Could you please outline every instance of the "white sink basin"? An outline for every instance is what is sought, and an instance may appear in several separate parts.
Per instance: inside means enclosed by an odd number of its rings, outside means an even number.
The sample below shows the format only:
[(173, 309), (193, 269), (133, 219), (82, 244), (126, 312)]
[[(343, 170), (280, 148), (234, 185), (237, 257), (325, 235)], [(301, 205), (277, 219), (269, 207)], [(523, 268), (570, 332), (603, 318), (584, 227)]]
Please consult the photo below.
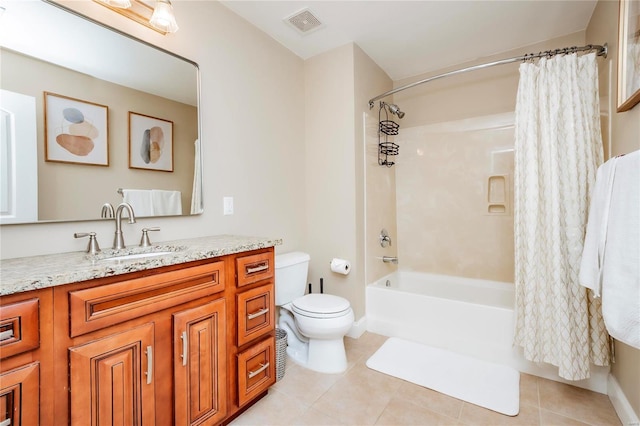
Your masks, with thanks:
[(176, 253), (173, 251), (160, 251), (158, 252), (153, 252), (133, 254), (123, 255), (117, 255), (110, 257), (100, 259), (100, 261), (122, 261), (138, 259), (156, 257)]

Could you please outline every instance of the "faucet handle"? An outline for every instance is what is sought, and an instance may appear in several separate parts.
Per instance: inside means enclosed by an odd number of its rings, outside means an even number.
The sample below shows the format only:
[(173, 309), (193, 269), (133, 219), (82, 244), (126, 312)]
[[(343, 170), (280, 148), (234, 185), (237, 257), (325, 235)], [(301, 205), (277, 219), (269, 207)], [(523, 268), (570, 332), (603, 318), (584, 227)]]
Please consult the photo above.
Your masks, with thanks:
[(149, 239), (148, 235), (148, 231), (160, 231), (160, 227), (153, 227), (151, 228), (143, 228), (142, 231), (142, 239), (141, 237), (140, 247), (148, 247), (152, 245)]
[(87, 233), (74, 233), (74, 238), (80, 238), (89, 237), (89, 241), (86, 252), (92, 254), (96, 254), (101, 251), (100, 250), (96, 237), (96, 233), (94, 232), (91, 232)]

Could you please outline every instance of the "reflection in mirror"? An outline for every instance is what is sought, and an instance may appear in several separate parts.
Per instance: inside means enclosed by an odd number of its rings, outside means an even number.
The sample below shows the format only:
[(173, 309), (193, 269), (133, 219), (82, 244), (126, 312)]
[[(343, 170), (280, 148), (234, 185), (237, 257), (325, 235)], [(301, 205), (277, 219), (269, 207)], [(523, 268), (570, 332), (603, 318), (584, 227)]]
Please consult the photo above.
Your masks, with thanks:
[(200, 166), (199, 151), (198, 71), (196, 63), (159, 49), (47, 2), (18, 0), (1, 2), (6, 9), (0, 20), (0, 50), (2, 69), (0, 76), (0, 224), (49, 221), (99, 220), (105, 202), (116, 206), (124, 200), (139, 203), (137, 217), (202, 213), (201, 205), (192, 206), (192, 199), (201, 200), (200, 192), (194, 197), (194, 174)]

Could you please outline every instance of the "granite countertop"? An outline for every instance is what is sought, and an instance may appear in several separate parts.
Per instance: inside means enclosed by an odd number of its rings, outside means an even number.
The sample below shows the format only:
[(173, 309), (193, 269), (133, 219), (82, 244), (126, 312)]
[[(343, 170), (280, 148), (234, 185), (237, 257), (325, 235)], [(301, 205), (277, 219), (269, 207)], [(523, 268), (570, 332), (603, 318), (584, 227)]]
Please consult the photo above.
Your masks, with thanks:
[[(172, 265), (275, 246), (282, 244), (282, 239), (228, 235), (218, 236), (204, 237), (160, 243), (151, 247), (132, 247), (116, 251), (109, 249), (93, 255), (83, 252), (75, 252), (0, 260), (0, 296), (100, 278)], [(115, 255), (138, 254), (152, 252), (171, 252), (163, 255), (126, 260), (104, 260)]]

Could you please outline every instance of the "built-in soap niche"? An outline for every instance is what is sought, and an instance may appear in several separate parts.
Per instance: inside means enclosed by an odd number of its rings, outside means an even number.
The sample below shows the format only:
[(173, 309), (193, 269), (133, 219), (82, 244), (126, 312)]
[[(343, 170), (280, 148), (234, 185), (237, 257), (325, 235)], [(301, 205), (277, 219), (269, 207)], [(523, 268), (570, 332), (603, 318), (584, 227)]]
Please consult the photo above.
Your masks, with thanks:
[(503, 175), (492, 175), (488, 177), (487, 186), (487, 199), (486, 214), (493, 215), (507, 215), (511, 214), (510, 207), (509, 174), (505, 174)]

